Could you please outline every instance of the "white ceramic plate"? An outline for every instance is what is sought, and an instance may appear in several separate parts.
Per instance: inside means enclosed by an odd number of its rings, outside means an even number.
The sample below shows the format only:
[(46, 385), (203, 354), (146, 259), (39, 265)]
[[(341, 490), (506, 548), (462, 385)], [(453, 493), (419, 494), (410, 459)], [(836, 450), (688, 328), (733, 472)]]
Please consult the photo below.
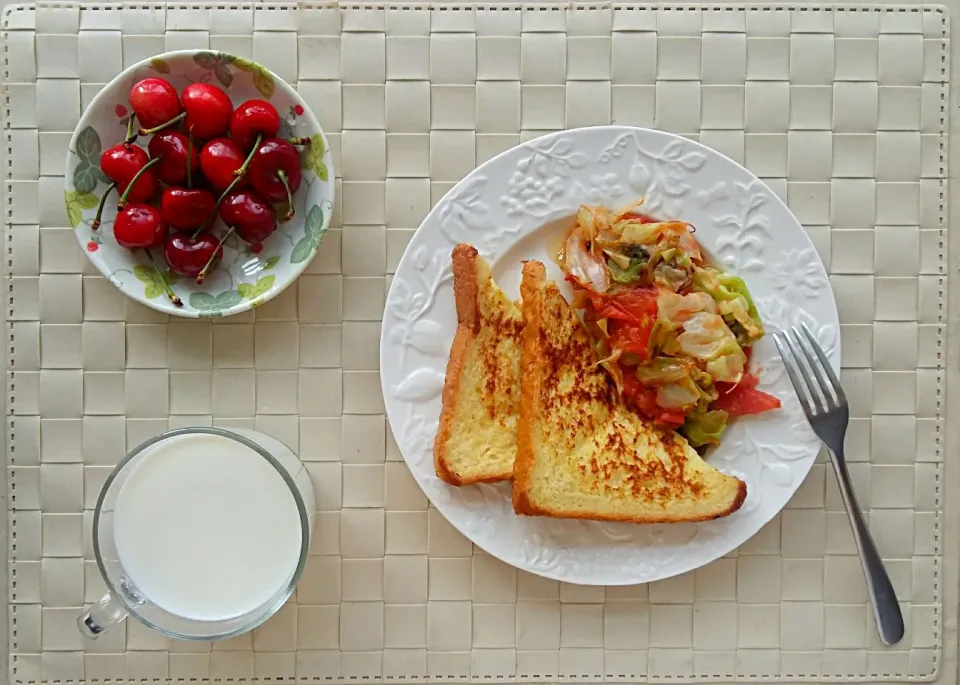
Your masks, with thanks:
[[(299, 276), (315, 255), (331, 219), (334, 196), (334, 170), (328, 144), (315, 117), (297, 93), (288, 84), (261, 65), (226, 53), (191, 50), (167, 53), (138, 63), (123, 71), (99, 93), (84, 112), (68, 147), (65, 177), (65, 200), (68, 217), (85, 254), (103, 275), (128, 296), (152, 308), (174, 315), (189, 317), (225, 316), (246, 311), (275, 297)], [(117, 245), (112, 233), (118, 195), (114, 191), (107, 200), (100, 229), (90, 229), (100, 200), (109, 183), (98, 169), (101, 152), (123, 141), (129, 108), (128, 95), (133, 84), (147, 77), (164, 77), (180, 92), (191, 82), (208, 82), (222, 87), (235, 106), (249, 99), (268, 99), (281, 115), (281, 136), (311, 137), (312, 145), (301, 152), (302, 182), (294, 197), (295, 217), (263, 242), (259, 251), (233, 235), (225, 244), (222, 263), (201, 285), (167, 271), (167, 278), (185, 306), (176, 308), (165, 296), (156, 273), (143, 251), (132, 252)], [(165, 268), (161, 247), (152, 251), (161, 268)], [(220, 236), (226, 228), (219, 218), (212, 231)], [(145, 150), (150, 138), (143, 137), (138, 142)]]
[[(410, 242), (393, 279), (384, 315), (381, 344), (381, 375), (388, 417), (403, 456), (426, 495), (457, 529), (487, 552), (525, 571), (574, 583), (620, 585), (654, 581), (689, 571), (719, 558), (747, 540), (780, 511), (805, 478), (819, 448), (786, 377), (769, 332), (807, 322), (837, 369), (840, 363), (838, 313), (824, 267), (801, 225), (774, 192), (738, 164), (703, 145), (663, 132), (622, 127), (594, 127), (551, 134), (512, 149), (482, 165), (453, 188), (428, 215)], [(783, 409), (735, 421), (708, 459), (713, 465), (746, 481), (749, 494), (741, 510), (724, 519), (699, 524), (643, 525), (572, 521), (514, 515), (507, 484), (452, 487), (437, 479), (431, 458), (446, 364), (456, 325), (450, 254), (456, 242), (470, 242), (492, 263), (495, 278), (511, 297), (517, 297), (522, 259), (537, 259), (547, 264), (550, 276), (560, 282), (563, 276), (547, 255), (551, 236), (570, 227), (581, 202), (619, 207), (642, 195), (646, 198), (644, 210), (661, 218), (682, 219), (695, 225), (697, 241), (730, 271), (745, 278), (769, 333), (754, 349), (754, 368), (761, 367), (760, 388), (781, 398)]]

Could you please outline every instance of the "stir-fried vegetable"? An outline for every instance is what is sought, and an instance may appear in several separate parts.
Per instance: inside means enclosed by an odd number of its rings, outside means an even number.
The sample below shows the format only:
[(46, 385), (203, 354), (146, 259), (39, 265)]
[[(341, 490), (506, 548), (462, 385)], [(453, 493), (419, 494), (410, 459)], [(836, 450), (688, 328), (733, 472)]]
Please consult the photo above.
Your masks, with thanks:
[(763, 325), (745, 282), (706, 263), (689, 224), (676, 221), (658, 221), (637, 211), (643, 200), (616, 212), (590, 205), (581, 205), (576, 224), (567, 236), (557, 261), (575, 287), (574, 307), (583, 310), (584, 320), (607, 371), (638, 412), (661, 426), (678, 429), (697, 447), (718, 443), (729, 418), (779, 408), (779, 400), (756, 389), (756, 377), (746, 371), (750, 347), (764, 335)]
[(591, 294), (592, 315), (599, 320), (605, 320), (609, 344), (613, 352), (630, 352), (637, 355), (643, 360), (650, 357), (650, 339), (657, 316), (657, 294), (655, 290), (647, 288), (632, 288), (615, 294), (599, 295)]
[(659, 291), (657, 299), (659, 320), (671, 325), (683, 324), (694, 315), (701, 312), (715, 314), (719, 311), (715, 302), (708, 294), (695, 292), (684, 295), (679, 295), (669, 291)]
[[(633, 259), (622, 254), (617, 253), (609, 255), (608, 266), (610, 270), (611, 277), (615, 282), (623, 284), (630, 284), (639, 280), (642, 276), (644, 265), (644, 260), (640, 259)], [(626, 261), (626, 265), (622, 266), (624, 258)]]
[(708, 294), (716, 301), (720, 312), (728, 323), (736, 325), (738, 342), (743, 346), (751, 345), (761, 338), (764, 332), (761, 320), (744, 281), (739, 277), (719, 272), (715, 268), (696, 268), (694, 278), (694, 289)]
[(587, 248), (588, 242), (583, 233), (575, 230), (568, 238), (564, 246), (567, 274), (578, 284), (589, 289), (594, 292), (603, 293), (608, 290), (610, 282), (610, 274), (602, 258), (598, 257)]
[(681, 381), (691, 376), (692, 366), (689, 360), (669, 357), (657, 357), (645, 364), (637, 365), (636, 376), (644, 385), (651, 386), (663, 385), (669, 383)]
[(676, 337), (681, 353), (704, 362), (706, 370), (715, 381), (737, 383), (741, 378), (746, 358), (735, 337), (719, 315), (703, 312), (692, 315), (683, 325), (683, 332)]
[(728, 412), (721, 410), (711, 410), (707, 411), (697, 411), (687, 417), (681, 429), (690, 444), (696, 447), (719, 443), (721, 437), (726, 428), (728, 419)]

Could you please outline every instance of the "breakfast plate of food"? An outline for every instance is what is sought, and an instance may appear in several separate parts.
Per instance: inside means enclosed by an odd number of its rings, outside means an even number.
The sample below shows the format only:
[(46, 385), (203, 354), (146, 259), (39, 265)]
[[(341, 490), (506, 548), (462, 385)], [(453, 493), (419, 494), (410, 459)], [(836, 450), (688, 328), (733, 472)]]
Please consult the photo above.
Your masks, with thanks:
[(575, 583), (617, 585), (654, 581), (692, 570), (730, 552), (751, 537), (781, 510), (808, 473), (821, 445), (805, 419), (768, 333), (802, 324), (810, 328), (835, 368), (839, 368), (840, 340), (836, 307), (823, 264), (801, 225), (773, 191), (737, 163), (696, 142), (659, 131), (611, 126), (565, 131), (541, 137), (507, 151), (474, 170), (437, 204), (412, 238), (392, 281), (384, 314), (381, 343), (381, 376), (388, 417), (401, 453), (429, 499), (457, 529), (485, 551), (522, 570)]

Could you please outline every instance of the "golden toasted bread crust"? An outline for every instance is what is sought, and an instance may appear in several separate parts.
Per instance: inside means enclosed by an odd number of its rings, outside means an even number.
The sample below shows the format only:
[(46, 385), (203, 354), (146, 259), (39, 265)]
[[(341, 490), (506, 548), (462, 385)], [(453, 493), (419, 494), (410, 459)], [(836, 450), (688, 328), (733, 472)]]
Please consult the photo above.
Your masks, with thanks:
[(460, 381), (469, 348), (479, 331), (480, 319), (478, 300), (478, 285), (476, 263), (478, 251), (468, 244), (457, 244), (452, 253), (453, 284), (458, 324), (448, 362), (442, 398), (442, 408), (434, 448), (434, 463), (437, 476), (449, 484), (457, 486), (469, 484), (476, 481), (466, 481), (447, 468), (445, 458), (457, 405), (456, 399), (460, 388)]
[(521, 399), (517, 438), (517, 454), (514, 464), (512, 495), (513, 506), (516, 513), (528, 515), (547, 514), (536, 507), (528, 496), (531, 485), (534, 458), (533, 437), (532, 433), (536, 400), (542, 376), (538, 368), (538, 341), (542, 315), (542, 301), (538, 293), (545, 277), (545, 267), (541, 262), (528, 261), (523, 264), (521, 287), (522, 311), (524, 323), (521, 364)]
[[(524, 323), (521, 368), (521, 400), (517, 442), (518, 446), (514, 470), (513, 505), (517, 514), (642, 523), (661, 523), (708, 520), (728, 515), (740, 508), (746, 496), (746, 485), (737, 479), (736, 491), (723, 509), (700, 513), (659, 511), (658, 506), (675, 497), (697, 498), (706, 497), (703, 479), (686, 473), (688, 457), (693, 452), (683, 439), (671, 431), (659, 431), (649, 426), (646, 431), (667, 456), (667, 463), (657, 457), (636, 459), (638, 446), (617, 429), (606, 432), (614, 411), (623, 412), (619, 395), (606, 373), (595, 368), (596, 356), (583, 329), (570, 309), (573, 329), (563, 340), (551, 341), (558, 331), (547, 329), (547, 324), (556, 328), (557, 322), (546, 313), (546, 297), (563, 299), (555, 285), (546, 281), (544, 264), (529, 261), (524, 264), (521, 286)], [(550, 425), (552, 439), (565, 441), (563, 448), (573, 452), (577, 434), (607, 435), (600, 449), (612, 458), (598, 461), (595, 456), (588, 462), (579, 466), (579, 478), (597, 494), (607, 496), (610, 481), (619, 481), (618, 488), (629, 488), (631, 500), (650, 504), (648, 511), (627, 513), (548, 508), (534, 501), (532, 494), (536, 458), (534, 431)], [(568, 416), (563, 426), (552, 418), (562, 414), (562, 407), (550, 407), (549, 402), (558, 400), (562, 404), (583, 406), (584, 410), (574, 421)], [(558, 396), (558, 369), (563, 366), (576, 373), (571, 388)], [(590, 411), (591, 406), (611, 409), (600, 418)], [(728, 476), (719, 476), (727, 482), (735, 480)]]
[(743, 481), (739, 481), (739, 483), (736, 497), (733, 501), (728, 509), (713, 518), (718, 518), (729, 515), (739, 510), (745, 501), (747, 494), (747, 486)]

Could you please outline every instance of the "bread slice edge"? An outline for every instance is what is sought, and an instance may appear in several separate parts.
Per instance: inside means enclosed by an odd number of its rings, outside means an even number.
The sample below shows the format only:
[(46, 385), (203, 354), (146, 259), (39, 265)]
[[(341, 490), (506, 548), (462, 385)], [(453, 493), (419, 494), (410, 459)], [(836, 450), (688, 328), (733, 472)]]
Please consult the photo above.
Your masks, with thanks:
[(512, 493), (512, 502), (515, 513), (525, 515), (546, 515), (550, 513), (535, 505), (529, 496), (535, 459), (532, 433), (535, 421), (536, 395), (539, 391), (541, 374), (537, 364), (538, 332), (542, 324), (542, 300), (540, 293), (546, 274), (545, 265), (536, 261), (528, 261), (523, 263), (521, 285), (522, 312), (524, 324), (521, 353), (521, 389), (520, 412), (517, 429), (517, 452), (514, 465)]
[(447, 366), (442, 398), (442, 406), (438, 429), (434, 444), (434, 467), (439, 478), (450, 485), (459, 486), (508, 480), (514, 475), (512, 467), (500, 472), (465, 476), (458, 473), (449, 465), (447, 446), (452, 434), (458, 409), (458, 398), (461, 391), (461, 380), (472, 346), (476, 341), (482, 324), (481, 317), (479, 272), (482, 259), (475, 247), (468, 244), (457, 244), (452, 253), (453, 286), (457, 318), (457, 326)]

